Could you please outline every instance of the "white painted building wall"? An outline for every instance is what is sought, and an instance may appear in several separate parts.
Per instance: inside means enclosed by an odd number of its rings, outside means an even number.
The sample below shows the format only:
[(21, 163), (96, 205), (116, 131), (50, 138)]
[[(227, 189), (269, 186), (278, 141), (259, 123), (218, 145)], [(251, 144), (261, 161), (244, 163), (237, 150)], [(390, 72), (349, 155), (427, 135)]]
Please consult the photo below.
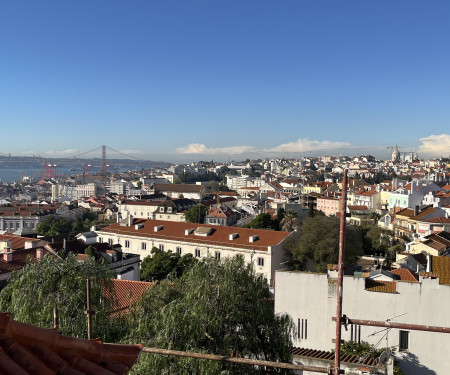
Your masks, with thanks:
[[(397, 293), (384, 293), (365, 290), (365, 278), (344, 277), (343, 298), (343, 314), (355, 319), (383, 321), (405, 314), (391, 321), (402, 323), (449, 327), (450, 285), (439, 285), (438, 279), (423, 279), (421, 283), (397, 282)], [(330, 275), (310, 273), (278, 271), (275, 277), (275, 313), (289, 313), (298, 329), (299, 319), (307, 320), (307, 339), (297, 333), (294, 345), (300, 347), (324, 350), (334, 349), (335, 325), (332, 319), (336, 314), (336, 301), (337, 271), (331, 271)], [(441, 333), (409, 331), (409, 349), (399, 353), (399, 343), (400, 329), (390, 329), (387, 339), (382, 339), (385, 332), (381, 327), (358, 326), (353, 328), (353, 334), (359, 337), (360, 331), (360, 340), (375, 344), (381, 339), (380, 347), (394, 346), (405, 375), (439, 375), (450, 374), (450, 335)], [(352, 329), (349, 325), (347, 332), (343, 327), (342, 340), (351, 340)]]

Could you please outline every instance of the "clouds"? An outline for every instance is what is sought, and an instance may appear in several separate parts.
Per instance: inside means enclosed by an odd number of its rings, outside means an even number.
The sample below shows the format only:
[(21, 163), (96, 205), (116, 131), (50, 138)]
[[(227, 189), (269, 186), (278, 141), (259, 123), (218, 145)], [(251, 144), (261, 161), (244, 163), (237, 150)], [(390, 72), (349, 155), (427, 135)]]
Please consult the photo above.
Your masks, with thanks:
[(296, 141), (283, 144), (267, 150), (265, 150), (269, 152), (282, 153), (291, 153), (293, 152), (298, 153), (315, 151), (336, 150), (346, 148), (350, 148), (351, 144), (347, 142), (343, 142), (323, 141), (311, 140), (308, 138), (301, 138)]
[(226, 155), (239, 154), (250, 153), (256, 151), (256, 148), (253, 146), (236, 146), (216, 148), (208, 147), (204, 144), (196, 143), (192, 143), (184, 147), (177, 148), (177, 153), (182, 154), (203, 154), (212, 155), (217, 154)]
[(351, 147), (351, 143), (345, 142), (321, 141), (306, 138), (291, 142), (282, 144), (272, 148), (263, 148), (259, 149), (254, 146), (242, 146), (216, 147), (209, 147), (204, 144), (198, 143), (192, 143), (186, 146), (178, 148), (176, 152), (180, 154), (217, 155), (236, 155), (250, 153), (263, 155), (269, 153), (283, 154), (290, 153), (299, 153), (332, 150), (337, 150)]
[(418, 140), (423, 143), (419, 147), (419, 153), (428, 156), (432, 156), (441, 157), (439, 156), (448, 157), (450, 154), (450, 134), (441, 134), (439, 135), (431, 135), (427, 137), (421, 138)]
[(59, 150), (50, 150), (45, 152), (44, 154), (54, 157), (63, 156), (71, 156), (76, 154), (77, 152), (78, 154), (78, 149), (74, 148), (73, 149)]

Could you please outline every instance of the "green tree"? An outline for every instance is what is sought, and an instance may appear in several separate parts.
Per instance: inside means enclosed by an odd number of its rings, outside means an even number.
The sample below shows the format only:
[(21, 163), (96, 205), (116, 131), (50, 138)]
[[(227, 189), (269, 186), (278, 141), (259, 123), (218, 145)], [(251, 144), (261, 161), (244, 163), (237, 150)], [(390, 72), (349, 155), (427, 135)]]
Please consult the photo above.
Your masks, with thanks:
[[(291, 265), (294, 269), (305, 270), (308, 259), (314, 261), (316, 272), (325, 272), (327, 268), (327, 264), (336, 264), (338, 260), (340, 223), (338, 218), (323, 216), (317, 216), (313, 218), (307, 218), (303, 221), (298, 234), (289, 238), (286, 244), (286, 248), (291, 257)], [(361, 233), (352, 226), (348, 224), (346, 228), (345, 251), (345, 263), (350, 264), (356, 260), (358, 256), (363, 254)]]
[(69, 219), (63, 218), (56, 218), (52, 216), (48, 216), (40, 223), (36, 227), (36, 231), (38, 235), (45, 236), (50, 236), (70, 233), (72, 229), (72, 223)]
[(71, 231), (75, 233), (80, 233), (85, 231), (86, 229), (81, 219), (77, 219), (73, 222)]
[[(46, 328), (53, 327), (53, 316), (54, 308), (57, 307), (59, 312), (59, 329), (62, 334), (87, 338), (87, 325), (85, 311), (86, 307), (86, 280), (91, 278), (91, 295), (92, 307), (96, 312), (93, 318), (93, 337), (99, 337), (108, 342), (113, 342), (120, 338), (123, 325), (110, 316), (114, 302), (109, 292), (111, 272), (107, 267), (90, 258), (80, 264), (72, 253), (64, 259), (49, 255), (37, 262), (27, 263), (20, 274), (14, 274), (0, 293), (0, 310), (11, 312), (16, 320)], [(111, 297), (105, 298), (105, 291)]]
[[(129, 342), (141, 342), (146, 346), (215, 354), (227, 356), (239, 356), (272, 361), (289, 362), (292, 343), (293, 323), (288, 315), (275, 315), (267, 281), (261, 276), (255, 273), (252, 266), (239, 257), (227, 258), (222, 261), (218, 261), (211, 257), (197, 263), (178, 279), (166, 279), (146, 292), (131, 315)], [(202, 360), (169, 356), (146, 355), (141, 357), (140, 363), (134, 367), (132, 373), (143, 374), (258, 374), (285, 373), (281, 370), (267, 369)]]
[(182, 256), (176, 253), (169, 251), (163, 251), (155, 247), (153, 247), (151, 251), (152, 256), (148, 256), (144, 258), (141, 264), (141, 280), (146, 281), (153, 281), (165, 279), (170, 273), (174, 272), (175, 276), (177, 277), (181, 276), (183, 272), (194, 264), (197, 260), (190, 254), (186, 254)]
[(186, 222), (195, 223), (204, 223), (205, 219), (206, 216), (208, 212), (208, 208), (205, 206), (198, 204), (185, 212), (185, 218)]
[(272, 219), (271, 215), (267, 213), (260, 213), (253, 219), (247, 224), (243, 227), (257, 229), (278, 229), (278, 225), (277, 221)]

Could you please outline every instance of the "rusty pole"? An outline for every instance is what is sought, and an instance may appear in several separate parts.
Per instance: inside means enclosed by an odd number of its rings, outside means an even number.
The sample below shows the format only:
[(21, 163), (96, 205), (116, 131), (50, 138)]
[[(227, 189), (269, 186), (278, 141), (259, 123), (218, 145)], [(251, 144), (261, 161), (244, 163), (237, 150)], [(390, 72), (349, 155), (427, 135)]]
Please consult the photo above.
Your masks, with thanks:
[(92, 338), (92, 317), (95, 313), (95, 311), (91, 309), (91, 280), (87, 278), (87, 307), (85, 311), (86, 316), (87, 315), (88, 335), (88, 339), (91, 340)]
[(341, 341), (341, 332), (342, 326), (341, 322), (342, 318), (342, 308), (343, 286), (343, 271), (344, 261), (345, 239), (346, 215), (347, 184), (347, 174), (348, 170), (346, 169), (344, 173), (342, 185), (342, 194), (340, 204), (340, 230), (339, 247), (338, 270), (337, 299), (337, 310), (336, 317), (337, 315), (336, 330), (335, 352), (334, 373), (335, 375), (339, 375), (341, 373), (340, 369)]
[(296, 370), (300, 370), (321, 373), (328, 373), (328, 369), (323, 367), (308, 366), (289, 363), (278, 362), (258, 360), (238, 357), (230, 357), (219, 355), (200, 353), (180, 351), (157, 348), (144, 347), (141, 351), (148, 353), (162, 355), (168, 355), (192, 358), (203, 359), (215, 361), (219, 361), (229, 363), (233, 363), (246, 365), (263, 366)]
[[(354, 319), (348, 318), (344, 315), (342, 320), (342, 324), (349, 324), (369, 326), (392, 328), (402, 329), (424, 331), (442, 333), (450, 333), (450, 327), (445, 327), (433, 326), (412, 324), (402, 323), (389, 322), (366, 320)], [(337, 322), (339, 318), (333, 317), (332, 320)]]

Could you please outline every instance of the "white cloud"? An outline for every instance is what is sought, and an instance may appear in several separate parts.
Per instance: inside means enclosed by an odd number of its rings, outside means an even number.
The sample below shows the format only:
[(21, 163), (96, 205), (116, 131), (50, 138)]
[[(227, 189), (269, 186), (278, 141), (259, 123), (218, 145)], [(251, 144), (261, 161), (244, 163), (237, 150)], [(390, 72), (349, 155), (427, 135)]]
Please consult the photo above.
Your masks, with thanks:
[(128, 154), (140, 154), (143, 152), (139, 150), (129, 149), (123, 149), (125, 150), (120, 150), (121, 153)]
[(439, 135), (431, 135), (427, 137), (422, 138), (418, 139), (422, 142), (418, 150), (420, 154), (424, 154), (428, 156), (432, 156), (441, 157), (439, 156), (448, 157), (450, 154), (450, 134), (441, 134)]
[(67, 149), (65, 150), (50, 150), (45, 152), (46, 155), (57, 156), (67, 156), (74, 155), (79, 151), (76, 149)]
[(35, 155), (37, 154), (36, 151), (33, 150), (30, 150), (26, 151), (20, 152), (20, 154), (27, 155)]
[(234, 146), (218, 148), (208, 147), (206, 145), (197, 143), (192, 143), (184, 147), (177, 148), (177, 153), (184, 154), (208, 154), (206, 155), (223, 154), (231, 155), (234, 154), (242, 154), (248, 152), (252, 152), (256, 151), (255, 146)]
[(301, 139), (301, 138), (296, 141), (283, 144), (267, 150), (265, 151), (271, 152), (275, 152), (279, 153), (290, 152), (288, 153), (294, 152), (298, 153), (305, 152), (325, 150), (333, 150), (345, 148), (350, 148), (351, 144), (347, 142), (320, 141), (315, 140), (311, 140), (307, 138)]

